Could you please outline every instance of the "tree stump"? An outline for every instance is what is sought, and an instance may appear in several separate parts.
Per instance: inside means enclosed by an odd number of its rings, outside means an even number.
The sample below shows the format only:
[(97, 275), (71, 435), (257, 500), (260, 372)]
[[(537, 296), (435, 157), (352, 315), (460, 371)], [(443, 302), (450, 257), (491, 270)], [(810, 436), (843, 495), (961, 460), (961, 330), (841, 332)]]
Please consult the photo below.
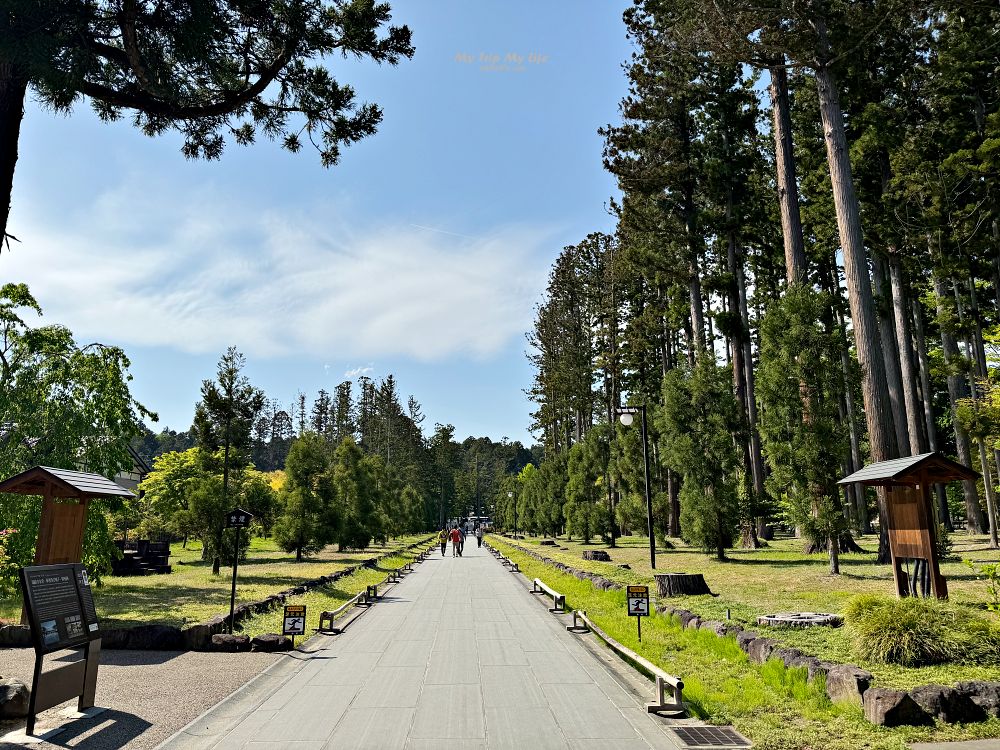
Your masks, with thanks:
[(596, 561), (611, 562), (611, 557), (605, 550), (588, 550), (583, 552), (583, 559), (587, 560)]
[(542, 546), (557, 546), (557, 543), (553, 540), (548, 539), (544, 539), (538, 543)]
[(664, 597), (669, 597), (685, 595), (712, 595), (702, 574), (671, 573), (653, 574), (656, 581), (658, 594)]

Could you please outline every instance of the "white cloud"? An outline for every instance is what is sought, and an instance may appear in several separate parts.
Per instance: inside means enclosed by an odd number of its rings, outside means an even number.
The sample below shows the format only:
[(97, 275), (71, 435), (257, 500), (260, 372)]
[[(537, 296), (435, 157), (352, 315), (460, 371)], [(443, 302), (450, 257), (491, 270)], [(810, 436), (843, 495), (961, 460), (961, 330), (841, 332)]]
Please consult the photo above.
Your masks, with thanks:
[(369, 364), (368, 366), (361, 366), (350, 369), (344, 372), (344, 378), (352, 380), (361, 376), (367, 375), (373, 372), (374, 368), (373, 364)]
[(0, 258), (2, 277), (27, 282), (45, 310), (45, 320), (67, 324), (81, 339), (165, 347), (190, 353), (216, 353), (233, 343), (252, 356), (304, 355), (360, 361), (399, 354), (430, 362), (455, 355), (490, 356), (528, 328), (533, 307), (545, 282), (545, 269), (553, 251), (551, 227), (496, 227), (489, 237), (478, 239), (407, 223), (374, 227), (353, 225), (337, 206), (319, 204), (292, 212), (263, 211), (234, 201), (209, 187), (179, 196), (166, 188), (151, 191), (148, 180), (98, 195), (73, 214), (56, 218), (28, 209), (18, 217), (18, 235), (23, 242)]

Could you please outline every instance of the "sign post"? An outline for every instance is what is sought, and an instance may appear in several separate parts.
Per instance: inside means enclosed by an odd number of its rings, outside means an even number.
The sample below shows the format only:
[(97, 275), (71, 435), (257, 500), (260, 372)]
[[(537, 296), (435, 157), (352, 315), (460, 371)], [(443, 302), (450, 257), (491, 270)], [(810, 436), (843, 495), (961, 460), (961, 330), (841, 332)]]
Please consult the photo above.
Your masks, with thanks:
[(641, 618), (645, 616), (649, 616), (649, 590), (647, 586), (627, 586), (627, 600), (628, 616), (636, 616), (638, 637), (639, 642), (641, 643)]
[(236, 528), (236, 542), (233, 563), (233, 572), (231, 594), (231, 604), (229, 622), (229, 634), (233, 634), (235, 600), (238, 563), (240, 549), (241, 529), (247, 527), (254, 516), (248, 512), (238, 508), (235, 508), (226, 514), (226, 528)]
[(287, 605), (284, 607), (283, 620), (283, 635), (291, 636), (293, 649), (295, 645), (294, 639), (296, 635), (305, 635), (306, 609), (306, 605)]
[[(74, 697), (78, 697), (78, 712), (94, 708), (101, 638), (87, 570), (80, 563), (21, 567), (20, 576), (26, 615), (31, 630), (36, 657), (25, 735), (34, 735), (36, 714)], [(72, 648), (84, 648), (84, 658), (46, 671), (42, 670), (44, 655)]]

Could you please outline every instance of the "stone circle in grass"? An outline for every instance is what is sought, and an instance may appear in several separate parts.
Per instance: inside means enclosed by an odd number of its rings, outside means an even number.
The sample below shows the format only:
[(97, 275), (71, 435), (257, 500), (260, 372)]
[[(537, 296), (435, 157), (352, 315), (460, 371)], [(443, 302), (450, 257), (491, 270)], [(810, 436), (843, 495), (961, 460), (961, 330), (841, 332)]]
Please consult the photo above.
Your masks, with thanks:
[(837, 627), (842, 624), (842, 617), (836, 614), (808, 612), (788, 612), (759, 616), (757, 620), (758, 624), (776, 627), (785, 627), (802, 628), (818, 626)]

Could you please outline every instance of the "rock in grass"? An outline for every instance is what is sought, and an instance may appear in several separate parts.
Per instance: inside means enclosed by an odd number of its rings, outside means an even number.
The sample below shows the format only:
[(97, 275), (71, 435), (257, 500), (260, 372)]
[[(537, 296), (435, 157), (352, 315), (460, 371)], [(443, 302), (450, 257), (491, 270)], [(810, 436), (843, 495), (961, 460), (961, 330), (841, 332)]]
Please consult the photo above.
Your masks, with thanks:
[(282, 635), (271, 633), (266, 633), (255, 637), (251, 641), (251, 650), (255, 652), (270, 652), (287, 651), (292, 649), (292, 644), (290, 639)]
[(980, 681), (964, 681), (956, 684), (955, 689), (958, 693), (967, 697), (990, 717), (1000, 717), (1000, 682)]
[(211, 650), (215, 651), (232, 653), (249, 651), (251, 648), (251, 640), (249, 636), (243, 635), (219, 634), (213, 634), (211, 641)]
[(23, 718), (27, 715), (28, 711), (30, 692), (26, 684), (15, 678), (0, 679), (0, 720), (7, 720)]
[(934, 684), (915, 687), (909, 691), (910, 697), (929, 715), (947, 723), (966, 723), (982, 721), (987, 718), (985, 710), (971, 700), (970, 696), (950, 687)]
[(826, 678), (826, 691), (831, 701), (846, 701), (855, 703), (859, 705), (863, 704), (863, 696), (870, 687), (873, 677), (871, 673), (854, 665), (849, 664), (833, 666), (829, 671)]
[(213, 634), (221, 632), (226, 629), (227, 616), (218, 615), (210, 619), (184, 629), (182, 635), (185, 648), (192, 650), (207, 650), (211, 645), (211, 638)]
[(583, 552), (583, 559), (593, 561), (598, 561), (611, 562), (611, 557), (605, 550), (588, 550)]
[(770, 658), (775, 658), (780, 660), (785, 666), (787, 668), (791, 667), (795, 661), (803, 656), (803, 653), (799, 649), (787, 647), (783, 647), (779, 648), (775, 648), (772, 652)]
[(766, 663), (771, 656), (777, 645), (777, 642), (769, 638), (762, 637), (756, 638), (749, 643), (748, 655), (751, 661), (760, 664)]
[(737, 644), (744, 652), (748, 652), (749, 650), (750, 643), (758, 637), (758, 635), (755, 631), (745, 630), (737, 635)]
[(721, 637), (723, 637), (729, 633), (729, 626), (720, 621), (714, 620), (705, 620), (700, 623), (699, 627), (704, 630), (708, 630)]
[(867, 690), (864, 694), (863, 703), (865, 719), (876, 725), (888, 727), (929, 725), (934, 723), (932, 717), (920, 707), (907, 692), (885, 688), (874, 688)]
[(0, 627), (0, 646), (7, 647), (17, 647), (19, 648), (32, 646), (32, 641), (30, 628), (26, 626), (16, 625), (5, 625)]
[(143, 650), (181, 650), (184, 645), (184, 639), (179, 628), (160, 624), (147, 625), (135, 627), (128, 630), (128, 648)]
[(830, 670), (837, 665), (833, 663), (816, 659), (814, 662), (810, 662), (806, 664), (808, 671), (808, 681), (813, 682), (820, 678), (826, 679)]

